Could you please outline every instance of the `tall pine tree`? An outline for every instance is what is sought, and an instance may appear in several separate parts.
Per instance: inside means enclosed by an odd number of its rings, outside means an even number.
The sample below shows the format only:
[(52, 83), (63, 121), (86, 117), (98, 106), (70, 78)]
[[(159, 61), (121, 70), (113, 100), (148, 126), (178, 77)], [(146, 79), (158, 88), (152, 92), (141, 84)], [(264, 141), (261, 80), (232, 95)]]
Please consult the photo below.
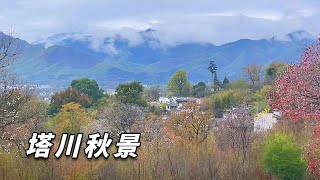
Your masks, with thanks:
[(209, 64), (209, 67), (207, 68), (210, 72), (212, 76), (212, 80), (214, 83), (214, 76), (216, 75), (217, 67), (214, 61), (212, 59)]

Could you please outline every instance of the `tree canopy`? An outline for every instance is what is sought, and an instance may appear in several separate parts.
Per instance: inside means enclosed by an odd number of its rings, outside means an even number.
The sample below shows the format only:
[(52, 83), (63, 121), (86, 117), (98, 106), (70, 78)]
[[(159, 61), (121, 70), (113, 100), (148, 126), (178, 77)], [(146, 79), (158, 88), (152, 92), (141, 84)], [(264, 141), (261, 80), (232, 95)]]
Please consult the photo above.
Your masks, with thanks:
[(71, 86), (72, 87), (78, 89), (79, 91), (88, 95), (92, 101), (93, 102), (97, 102), (97, 100), (104, 96), (103, 91), (99, 86), (97, 82), (94, 80), (93, 80), (86, 78), (81, 78), (83, 79), (74, 80), (72, 81)]
[(49, 109), (48, 114), (51, 115), (55, 113), (59, 112), (59, 111), (63, 104), (64, 105), (72, 102), (80, 104), (82, 107), (87, 108), (91, 106), (92, 104), (92, 102), (87, 94), (82, 93), (78, 90), (74, 88), (70, 87), (64, 91), (58, 92), (54, 94), (51, 98), (51, 101)]
[(185, 97), (190, 95), (191, 87), (192, 87), (190, 82), (189, 81), (187, 77), (187, 75), (186, 71), (182, 70), (180, 70), (176, 72), (170, 79), (167, 87), (169, 91), (171, 91), (175, 97), (176, 96)]
[(89, 122), (90, 118), (88, 114), (85, 109), (82, 108), (81, 105), (73, 102), (71, 102), (64, 105), (62, 105), (62, 107), (59, 113), (54, 117), (52, 121), (52, 125), (57, 133), (80, 133), (81, 128), (86, 126)]
[(277, 61), (273, 62), (266, 68), (265, 73), (265, 82), (266, 84), (270, 84), (274, 83), (277, 78), (281, 76), (288, 64), (287, 64), (283, 62), (280, 62)]
[(157, 101), (159, 99), (161, 90), (159, 86), (152, 86), (148, 88), (147, 87), (144, 91), (144, 94), (147, 100), (150, 101)]
[(126, 104), (135, 104), (139, 106), (146, 106), (146, 102), (143, 98), (143, 94), (144, 88), (141, 84), (140, 82), (135, 81), (127, 83), (121, 84), (116, 88), (115, 95), (116, 99), (120, 102)]
[(224, 77), (223, 84), (224, 87), (229, 84), (230, 81), (229, 80), (227, 77)]
[(263, 150), (263, 154), (262, 161), (264, 167), (267, 172), (277, 177), (282, 180), (294, 179), (297, 180), (304, 179), (306, 172), (306, 163), (304, 159), (303, 160), (303, 155), (301, 147), (297, 144), (293, 142), (292, 137), (284, 134), (279, 133), (272, 137), (267, 141), (265, 146)]
[(260, 85), (262, 73), (262, 66), (258, 64), (250, 64), (246, 66), (243, 70), (243, 75), (245, 76), (252, 86), (254, 88), (258, 87)]
[(203, 82), (199, 82), (198, 84), (193, 86), (192, 95), (199, 98), (200, 97), (204, 97), (206, 94), (206, 84)]

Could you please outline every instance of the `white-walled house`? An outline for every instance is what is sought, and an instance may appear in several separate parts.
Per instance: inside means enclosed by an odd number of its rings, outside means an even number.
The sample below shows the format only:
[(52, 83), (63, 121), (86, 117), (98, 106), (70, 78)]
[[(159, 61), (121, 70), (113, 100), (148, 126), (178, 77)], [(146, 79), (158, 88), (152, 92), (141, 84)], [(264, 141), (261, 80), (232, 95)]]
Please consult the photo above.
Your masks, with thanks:
[(169, 98), (165, 97), (160, 97), (159, 100), (160, 103), (166, 103), (166, 109), (167, 111), (176, 110), (180, 110), (180, 108), (181, 108), (183, 104), (190, 102), (199, 103), (201, 102), (201, 99), (189, 97), (173, 97)]
[(170, 102), (170, 99), (166, 97), (161, 97), (160, 96), (159, 101), (161, 104), (163, 103), (167, 103)]

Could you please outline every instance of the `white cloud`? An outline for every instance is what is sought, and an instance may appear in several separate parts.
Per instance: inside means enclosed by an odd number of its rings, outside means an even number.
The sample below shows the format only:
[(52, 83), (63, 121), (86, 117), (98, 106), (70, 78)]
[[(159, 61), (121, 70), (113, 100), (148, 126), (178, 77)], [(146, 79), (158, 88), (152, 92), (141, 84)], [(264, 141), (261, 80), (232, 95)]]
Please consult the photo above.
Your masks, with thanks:
[[(92, 35), (97, 39), (96, 42), (101, 42), (105, 36), (114, 36), (118, 33), (121, 37), (129, 39), (131, 46), (141, 42), (141, 37), (137, 32), (150, 28), (156, 29), (155, 36), (159, 38), (162, 44), (171, 45), (183, 42), (207, 42), (219, 44), (242, 38), (250, 38), (254, 39), (270, 37), (279, 34), (283, 34), (297, 30), (307, 30), (314, 34), (319, 34), (320, 24), (320, 14), (318, 11), (320, 4), (319, 0), (293, 0), (289, 2), (286, 0), (267, 0), (263, 1), (245, 0), (241, 1), (223, 0), (192, 0), (188, 1), (182, 0), (120, 0), (110, 0), (106, 1), (96, 0), (50, 0), (46, 1), (38, 0), (19, 0), (15, 1), (7, 0), (2, 0), (0, 8), (0, 30), (7, 29), (11, 27), (15, 28), (20, 37), (31, 42), (42, 39), (54, 34), (64, 32), (79, 32)], [(107, 47), (110, 51), (115, 52), (112, 48)]]

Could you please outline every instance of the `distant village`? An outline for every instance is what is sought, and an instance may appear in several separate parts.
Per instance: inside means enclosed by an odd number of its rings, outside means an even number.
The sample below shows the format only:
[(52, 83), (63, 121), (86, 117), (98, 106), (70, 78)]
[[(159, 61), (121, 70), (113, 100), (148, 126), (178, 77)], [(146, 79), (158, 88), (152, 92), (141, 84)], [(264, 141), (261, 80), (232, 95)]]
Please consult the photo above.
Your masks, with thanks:
[[(167, 112), (174, 111), (178, 112), (181, 111), (183, 106), (187, 103), (195, 103), (199, 104), (203, 102), (204, 98), (184, 97), (160, 97), (158, 101), (159, 102), (151, 102), (154, 104), (165, 104), (165, 111)], [(251, 128), (253, 128), (255, 132), (256, 131), (265, 131), (272, 128), (275, 123), (279, 120), (281, 119), (281, 114), (278, 110), (274, 110), (271, 112), (265, 113), (261, 113), (254, 117), (254, 123), (253, 123)], [(233, 108), (225, 112), (221, 118), (215, 118), (216, 120), (214, 126), (218, 126), (225, 120), (227, 116), (235, 114), (247, 113), (250, 110), (247, 108)], [(167, 118), (166, 114), (162, 117)]]

